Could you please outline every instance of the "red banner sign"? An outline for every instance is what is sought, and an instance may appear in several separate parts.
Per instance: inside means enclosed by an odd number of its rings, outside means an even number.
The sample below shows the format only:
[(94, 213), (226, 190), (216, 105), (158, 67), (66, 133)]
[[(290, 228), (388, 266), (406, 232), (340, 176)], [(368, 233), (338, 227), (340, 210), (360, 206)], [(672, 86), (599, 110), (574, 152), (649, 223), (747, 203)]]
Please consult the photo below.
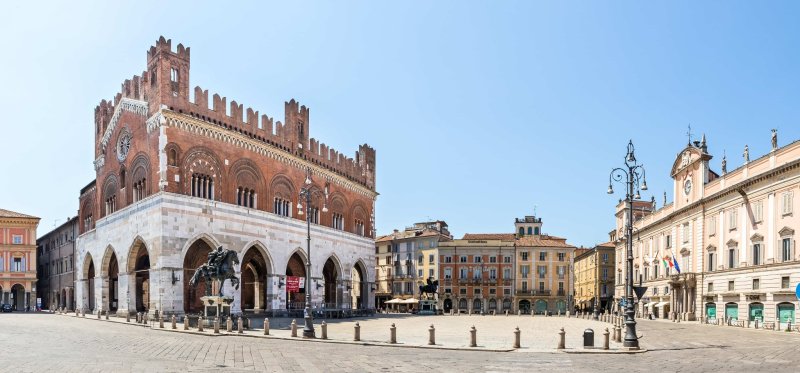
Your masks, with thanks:
[(298, 292), (300, 288), (300, 277), (291, 276), (287, 276), (286, 281), (286, 285), (288, 293), (289, 292)]

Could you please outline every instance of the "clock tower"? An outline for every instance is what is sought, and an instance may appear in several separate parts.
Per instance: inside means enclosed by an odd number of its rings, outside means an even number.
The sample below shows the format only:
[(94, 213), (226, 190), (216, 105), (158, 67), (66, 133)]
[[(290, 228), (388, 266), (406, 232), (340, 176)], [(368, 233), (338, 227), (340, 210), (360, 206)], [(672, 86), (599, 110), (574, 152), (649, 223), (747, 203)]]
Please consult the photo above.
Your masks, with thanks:
[(672, 168), (671, 175), (673, 179), (673, 192), (675, 208), (677, 209), (689, 205), (698, 200), (704, 197), (704, 185), (719, 176), (709, 169), (709, 161), (712, 157), (707, 151), (705, 136), (703, 136), (702, 140), (689, 143), (677, 156)]

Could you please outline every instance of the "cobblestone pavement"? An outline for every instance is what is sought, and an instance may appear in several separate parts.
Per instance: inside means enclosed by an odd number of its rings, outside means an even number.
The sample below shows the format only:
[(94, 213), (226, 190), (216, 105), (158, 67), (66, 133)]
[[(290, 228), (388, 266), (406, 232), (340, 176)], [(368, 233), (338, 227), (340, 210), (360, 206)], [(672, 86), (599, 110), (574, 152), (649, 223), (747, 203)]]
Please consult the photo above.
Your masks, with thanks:
[[(659, 321), (640, 321), (639, 333), (644, 335), (642, 345), (650, 351), (639, 354), (575, 354), (551, 352), (494, 352), (390, 347), (227, 336), (194, 335), (155, 330), (145, 327), (78, 318), (46, 314), (0, 314), (0, 371), (29, 372), (111, 372), (174, 371), (187, 372), (222, 371), (315, 372), (434, 371), (438, 372), (529, 371), (556, 371), (587, 372), (630, 368), (634, 371), (699, 372), (716, 371), (738, 371), (795, 372), (800, 364), (800, 333), (788, 333)], [(419, 322), (423, 327), (429, 323), (423, 319)], [(475, 327), (482, 328), (478, 320)]]

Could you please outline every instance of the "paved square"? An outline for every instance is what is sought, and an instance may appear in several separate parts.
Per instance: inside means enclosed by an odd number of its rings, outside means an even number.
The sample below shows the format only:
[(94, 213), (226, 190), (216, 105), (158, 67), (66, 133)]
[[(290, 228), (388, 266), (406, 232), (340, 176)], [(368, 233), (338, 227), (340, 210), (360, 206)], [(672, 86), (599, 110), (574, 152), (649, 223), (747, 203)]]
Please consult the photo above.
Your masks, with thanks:
[[(445, 371), (471, 372), (496, 371), (560, 371), (583, 372), (621, 369), (629, 366), (635, 371), (744, 371), (795, 372), (800, 362), (797, 350), (800, 334), (658, 321), (640, 321), (639, 328), (647, 353), (629, 355), (611, 354), (577, 354), (530, 351), (499, 352), (370, 346), (345, 343), (331, 343), (256, 337), (261, 331), (248, 331), (244, 337), (232, 335), (212, 336), (169, 332), (131, 324), (116, 323), (49, 314), (13, 314), (0, 314), (0, 335), (4, 348), (0, 349), (0, 370), (20, 372), (56, 371), (60, 372), (225, 371), (236, 372), (245, 371), (290, 372)], [(373, 338), (370, 329), (379, 330), (392, 322), (410, 330), (398, 332), (398, 341), (411, 344), (420, 337), (410, 333), (413, 325), (419, 325), (420, 333), (425, 339), (430, 319), (444, 325), (474, 322), (480, 332), (498, 328), (512, 341), (504, 316), (484, 317), (444, 316), (440, 317), (384, 317), (360, 321), (365, 339)], [(531, 328), (538, 322), (558, 324), (565, 321), (554, 318), (532, 318), (529, 325), (523, 323), (531, 317), (508, 316), (509, 323), (523, 322), (520, 329)], [(352, 332), (352, 320), (331, 323), (330, 336), (336, 339), (338, 330)], [(278, 334), (284, 333), (289, 320), (275, 320)], [(388, 339), (388, 328), (374, 335), (375, 340)], [(453, 333), (459, 339), (468, 333)], [(595, 323), (581, 319), (579, 323)]]

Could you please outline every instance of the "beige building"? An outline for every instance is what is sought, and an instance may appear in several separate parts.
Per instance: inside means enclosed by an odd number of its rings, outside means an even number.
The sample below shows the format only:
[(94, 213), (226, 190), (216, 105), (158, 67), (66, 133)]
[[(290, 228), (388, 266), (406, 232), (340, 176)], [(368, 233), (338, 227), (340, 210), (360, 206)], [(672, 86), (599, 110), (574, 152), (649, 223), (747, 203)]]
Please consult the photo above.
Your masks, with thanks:
[(447, 242), (440, 242), (438, 251), (439, 259), (439, 308), (445, 313), (455, 312), (460, 313), (498, 313), (508, 310), (513, 311), (513, 299), (515, 243), (514, 234), (465, 234), (462, 239), (458, 239)]
[(615, 246), (613, 242), (608, 242), (597, 246), (580, 254), (576, 254), (574, 262), (575, 302), (576, 309), (583, 311), (594, 311), (595, 304), (600, 312), (610, 309), (613, 302), (614, 288), (614, 268)]
[(386, 304), (386, 302), (395, 299), (405, 300), (410, 299), (420, 299), (419, 286), (426, 284), (428, 279), (436, 280), (437, 257), (436, 252), (440, 242), (452, 240), (446, 222), (442, 221), (418, 222), (402, 231), (396, 230), (390, 234), (378, 237), (375, 242), (376, 252), (376, 280), (375, 303), (378, 309), (393, 309), (401, 311), (406, 311), (417, 307), (414, 303), (396, 305)]
[[(635, 220), (634, 263), (634, 282), (649, 287), (637, 309), (638, 314), (652, 314), (657, 317), (693, 320), (699, 317), (778, 321), (783, 328), (790, 320), (794, 325), (798, 302), (794, 294), (794, 288), (800, 280), (800, 258), (795, 246), (795, 232), (800, 221), (794, 196), (800, 188), (800, 142), (794, 142), (781, 148), (777, 147), (777, 133), (773, 132), (772, 151), (751, 161), (747, 146), (737, 168), (727, 172), (727, 160), (723, 157), (719, 174), (711, 169), (712, 156), (708, 153), (705, 139), (686, 146), (677, 156), (670, 172), (673, 179), (674, 201)], [(617, 298), (624, 295), (624, 203), (617, 205), (616, 233), (617, 267)]]

